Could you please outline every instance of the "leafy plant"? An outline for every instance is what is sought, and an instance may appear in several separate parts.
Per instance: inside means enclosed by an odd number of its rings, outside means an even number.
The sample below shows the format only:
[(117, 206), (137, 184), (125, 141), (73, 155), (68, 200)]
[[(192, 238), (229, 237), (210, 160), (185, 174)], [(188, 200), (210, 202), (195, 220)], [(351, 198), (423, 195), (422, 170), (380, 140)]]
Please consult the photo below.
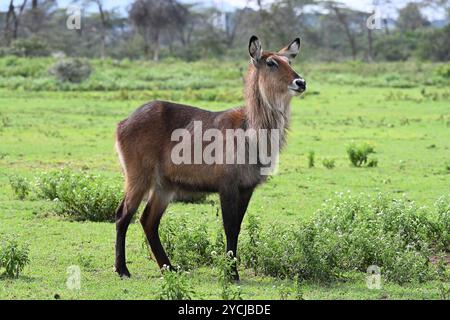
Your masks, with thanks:
[(353, 166), (358, 167), (365, 166), (363, 165), (371, 166), (375, 166), (379, 163), (375, 160), (372, 160), (368, 162), (368, 159), (369, 155), (375, 153), (374, 147), (366, 143), (364, 143), (360, 145), (352, 144), (347, 147), (347, 153), (350, 160)]
[(208, 235), (206, 224), (196, 224), (191, 221), (187, 221), (185, 217), (175, 218), (171, 217), (171, 218), (163, 221), (160, 229), (161, 240), (168, 254), (175, 263), (183, 268), (183, 269), (188, 270), (203, 264), (209, 264), (212, 262), (210, 254), (211, 244), (210, 238)]
[(61, 60), (56, 63), (49, 69), (49, 73), (54, 76), (60, 81), (63, 82), (80, 83), (89, 77), (92, 71), (91, 65), (87, 60), (76, 58), (66, 58), (68, 59)]
[(246, 262), (245, 266), (249, 268), (253, 269), (256, 276), (258, 272), (258, 267), (257, 269), (259, 255), (258, 248), (260, 244), (260, 229), (261, 229), (259, 220), (253, 215), (249, 213), (248, 218), (248, 222), (246, 228), (247, 232), (247, 236), (245, 239), (245, 243), (244, 245), (245, 249), (241, 255), (245, 255), (244, 261)]
[(122, 197), (121, 187), (115, 182), (101, 176), (82, 172), (72, 171), (68, 169), (47, 173), (38, 178), (37, 185), (39, 190), (38, 194), (45, 199), (51, 200), (57, 202), (57, 213), (63, 215), (68, 216), (76, 220), (104, 221), (114, 221), (115, 217), (115, 211)]
[(283, 300), (288, 300), (292, 295), (295, 300), (304, 300), (302, 286), (298, 276), (295, 276), (294, 279), (293, 286), (294, 287), (283, 284), (282, 283), (278, 289), (280, 295), (280, 299)]
[(233, 280), (233, 272), (234, 268), (237, 263), (237, 258), (233, 256), (231, 251), (225, 254), (213, 252), (212, 253), (215, 269), (217, 270), (219, 283), (221, 287), (221, 298), (224, 300), (242, 300), (242, 291), (240, 286), (236, 286), (232, 284)]
[(170, 270), (167, 266), (162, 269), (163, 276), (162, 279), (162, 284), (159, 292), (158, 299), (163, 300), (191, 300), (194, 293), (187, 280), (186, 274), (180, 271), (176, 272)]
[(18, 278), (20, 274), (25, 267), (29, 262), (29, 249), (28, 245), (20, 245), (17, 240), (15, 235), (3, 238), (0, 248), (0, 268), (4, 268), (6, 276)]
[[(448, 222), (450, 200), (444, 197), (438, 201), (434, 215), (427, 212), (405, 199), (393, 199), (380, 195), (374, 198), (367, 196), (354, 197), (350, 194), (338, 194), (334, 199), (330, 199), (314, 216), (311, 221), (300, 223), (290, 228), (274, 226), (260, 232), (260, 244), (253, 249), (249, 248), (248, 241), (244, 241), (243, 252), (256, 249), (258, 258), (256, 267), (259, 273), (277, 277), (299, 278), (298, 281), (308, 280), (329, 281), (341, 278), (348, 272), (357, 271), (365, 272), (368, 266), (377, 265), (381, 267), (386, 280), (398, 283), (436, 279), (437, 275), (436, 267), (429, 263), (429, 258), (447, 249), (449, 229)], [(250, 265), (253, 261), (244, 253), (242, 257), (244, 265)]]
[(333, 159), (324, 159), (322, 162), (323, 166), (328, 169), (333, 169), (335, 166), (335, 160)]
[(17, 199), (22, 200), (24, 200), (29, 194), (31, 190), (31, 187), (29, 181), (25, 178), (21, 176), (17, 175), (14, 175), (9, 177), (10, 185)]
[(309, 168), (313, 168), (315, 165), (315, 152), (313, 151), (309, 151), (308, 154), (308, 166)]

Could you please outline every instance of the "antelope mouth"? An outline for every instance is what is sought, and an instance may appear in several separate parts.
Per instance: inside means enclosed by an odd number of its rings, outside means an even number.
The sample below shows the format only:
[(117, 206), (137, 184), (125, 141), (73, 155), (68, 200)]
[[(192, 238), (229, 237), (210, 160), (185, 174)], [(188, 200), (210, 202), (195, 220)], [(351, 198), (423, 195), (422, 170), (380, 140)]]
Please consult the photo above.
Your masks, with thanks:
[(297, 79), (296, 78), (288, 88), (294, 95), (297, 95), (303, 93), (305, 90), (306, 92), (306, 82), (304, 79), (300, 78)]
[(289, 91), (294, 95), (299, 95), (305, 92), (306, 90), (306, 88), (302, 88), (298, 87), (294, 88), (295, 87), (289, 87)]

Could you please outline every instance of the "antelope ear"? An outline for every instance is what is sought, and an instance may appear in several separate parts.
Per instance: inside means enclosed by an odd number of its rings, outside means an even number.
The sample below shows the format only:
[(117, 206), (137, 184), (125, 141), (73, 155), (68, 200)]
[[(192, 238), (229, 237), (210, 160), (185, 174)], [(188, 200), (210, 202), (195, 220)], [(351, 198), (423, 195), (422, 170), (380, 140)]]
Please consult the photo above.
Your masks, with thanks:
[(250, 39), (249, 44), (249, 53), (253, 63), (256, 66), (261, 58), (262, 54), (262, 48), (261, 44), (259, 40), (256, 36), (252, 36)]
[(300, 50), (300, 42), (301, 44), (300, 38), (296, 38), (293, 42), (286, 47), (280, 50), (278, 53), (279, 54), (286, 57), (291, 60), (292, 59), (294, 59), (298, 54)]

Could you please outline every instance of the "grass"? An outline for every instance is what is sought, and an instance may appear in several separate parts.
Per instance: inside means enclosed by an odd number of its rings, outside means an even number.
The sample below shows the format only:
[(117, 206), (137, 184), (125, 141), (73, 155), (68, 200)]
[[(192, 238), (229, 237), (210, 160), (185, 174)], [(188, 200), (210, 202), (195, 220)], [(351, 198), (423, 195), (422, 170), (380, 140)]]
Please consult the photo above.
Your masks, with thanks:
[[(0, 278), (0, 299), (53, 299), (57, 294), (63, 299), (158, 299), (164, 282), (155, 262), (150, 260), (139, 223), (132, 223), (128, 234), (127, 251), (131, 279), (121, 280), (113, 273), (115, 229), (113, 224), (105, 222), (74, 221), (54, 214), (54, 204), (26, 194), (24, 200), (18, 199), (10, 185), (10, 178), (15, 175), (23, 177), (32, 185), (36, 177), (44, 172), (65, 167), (107, 177), (115, 185), (121, 181), (120, 169), (113, 149), (115, 125), (141, 104), (155, 98), (169, 99), (213, 110), (220, 110), (238, 105), (242, 85), (240, 64), (199, 62), (194, 64), (165, 62), (159, 65), (108, 61), (104, 67), (97, 61), (93, 61), (94, 72), (90, 79), (79, 85), (60, 84), (47, 75), (47, 68), (54, 62), (49, 59), (38, 59), (28, 64), (20, 59), (12, 62), (2, 58), (0, 81), (0, 235), (16, 234), (19, 243), (29, 243), (29, 262), (17, 279)], [(340, 192), (375, 194), (388, 193), (401, 197), (405, 195), (430, 212), (435, 200), (448, 193), (450, 150), (448, 131), (450, 127), (448, 80), (435, 74), (439, 65), (377, 64), (356, 66), (344, 63), (295, 67), (308, 81), (309, 90), (303, 99), (294, 98), (291, 128), (287, 147), (281, 157), (278, 174), (256, 191), (248, 210), (266, 228), (272, 223), (288, 226), (303, 221), (309, 221), (325, 200)], [(303, 299), (443, 299), (442, 282), (435, 280), (401, 285), (386, 281), (381, 290), (368, 290), (365, 284), (365, 273), (351, 272), (344, 281), (300, 283)], [(295, 291), (295, 280), (286, 280), (255, 274), (251, 267), (241, 270), (240, 296), (245, 299), (279, 299), (286, 296), (287, 287)], [(220, 224), (216, 195), (201, 204), (170, 204), (163, 222), (170, 216), (182, 219), (193, 226), (204, 224), (214, 232)], [(210, 299), (222, 297), (223, 289), (214, 267), (200, 264), (184, 275), (193, 291), (192, 298)], [(379, 166), (371, 168), (354, 168), (348, 158), (347, 147), (352, 144), (360, 145), (366, 143), (374, 147)], [(78, 264), (82, 269), (82, 286), (80, 292), (66, 289), (67, 267)], [(308, 168), (308, 154), (313, 149), (317, 166)], [(330, 170), (320, 164), (329, 159), (334, 159), (334, 168)], [(392, 67), (399, 71), (396, 77), (387, 77)], [(356, 75), (360, 67), (368, 74), (363, 77)]]

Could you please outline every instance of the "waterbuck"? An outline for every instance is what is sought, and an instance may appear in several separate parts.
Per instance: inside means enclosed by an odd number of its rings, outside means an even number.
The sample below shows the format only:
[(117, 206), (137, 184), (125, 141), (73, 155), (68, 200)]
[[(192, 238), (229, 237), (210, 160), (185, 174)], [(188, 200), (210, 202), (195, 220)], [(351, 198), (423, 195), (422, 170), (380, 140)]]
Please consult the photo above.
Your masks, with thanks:
[[(261, 44), (256, 36), (252, 36), (249, 42), (249, 52), (251, 59), (245, 81), (245, 106), (220, 112), (212, 112), (189, 106), (160, 101), (153, 101), (142, 106), (118, 124), (116, 136), (116, 147), (125, 177), (125, 196), (116, 213), (116, 251), (115, 270), (121, 276), (130, 276), (126, 263), (125, 252), (125, 238), (129, 223), (144, 197), (149, 196), (147, 204), (140, 219), (151, 249), (160, 268), (166, 266), (171, 268), (170, 262), (162, 246), (158, 232), (160, 220), (175, 193), (186, 192), (192, 193), (203, 192), (219, 193), (226, 239), (226, 250), (236, 256), (238, 237), (243, 218), (255, 187), (265, 181), (267, 176), (260, 170), (265, 166), (273, 166), (273, 163), (262, 163), (259, 158), (256, 162), (232, 163), (225, 161), (209, 162), (173, 163), (173, 150), (178, 142), (173, 140), (173, 133), (181, 129), (194, 136), (194, 127), (200, 123), (202, 132), (212, 129), (217, 134), (232, 130), (246, 131), (250, 129), (259, 134), (247, 134), (243, 143), (236, 140), (236, 136), (226, 136), (220, 141), (236, 146), (248, 145), (256, 140), (260, 149), (262, 140), (269, 140), (268, 144), (283, 146), (290, 116), (290, 102), (292, 97), (305, 91), (307, 82), (291, 68), (291, 61), (298, 55), (300, 47), (299, 37), (277, 53), (263, 51)], [(262, 138), (278, 130), (277, 141)], [(200, 146), (200, 153), (205, 150), (206, 144), (204, 140)], [(185, 150), (189, 161), (192, 157), (191, 150)], [(235, 266), (233, 278), (240, 280)], [(246, 159), (251, 156), (247, 150)]]

